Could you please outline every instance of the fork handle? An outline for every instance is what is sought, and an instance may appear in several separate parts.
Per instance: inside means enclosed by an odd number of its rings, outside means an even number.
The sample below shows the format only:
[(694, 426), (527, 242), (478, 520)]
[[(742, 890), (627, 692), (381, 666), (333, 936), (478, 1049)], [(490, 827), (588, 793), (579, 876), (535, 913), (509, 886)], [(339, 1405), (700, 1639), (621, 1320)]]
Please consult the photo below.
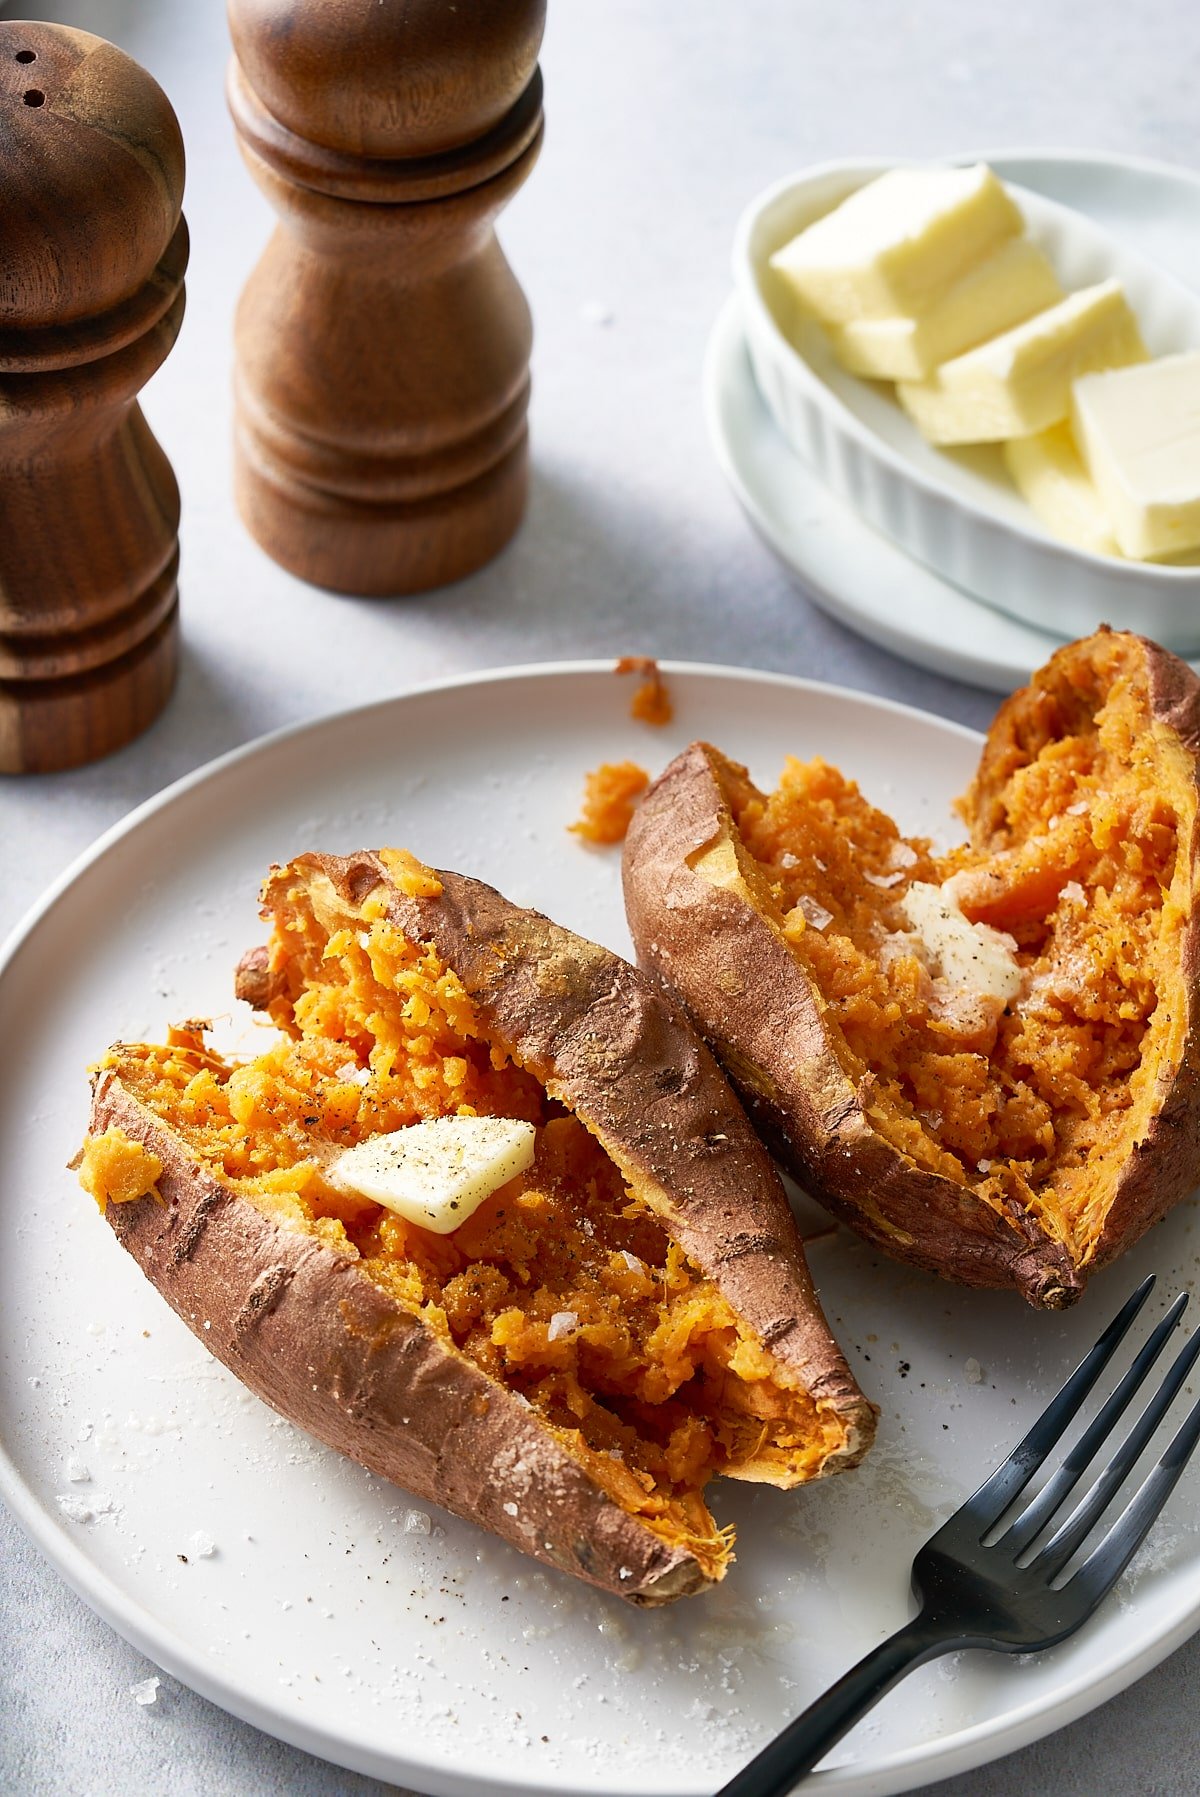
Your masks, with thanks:
[(960, 1638), (923, 1612), (873, 1649), (785, 1729), (718, 1793), (716, 1797), (784, 1797), (891, 1687), (916, 1666), (963, 1645)]

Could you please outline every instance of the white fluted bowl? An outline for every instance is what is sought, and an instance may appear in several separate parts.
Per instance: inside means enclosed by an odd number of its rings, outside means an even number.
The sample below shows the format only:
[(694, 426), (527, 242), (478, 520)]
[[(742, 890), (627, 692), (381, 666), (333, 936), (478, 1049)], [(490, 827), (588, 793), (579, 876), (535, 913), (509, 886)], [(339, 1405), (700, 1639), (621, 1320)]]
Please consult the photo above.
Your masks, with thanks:
[[(734, 245), (734, 271), (754, 372), (765, 402), (790, 445), (861, 517), (914, 557), (973, 596), (1064, 638), (1087, 634), (1103, 622), (1141, 631), (1180, 652), (1200, 652), (1200, 565), (1146, 564), (1087, 552), (1048, 535), (1009, 480), (998, 444), (945, 451), (927, 444), (886, 384), (861, 380), (839, 367), (822, 327), (801, 314), (784, 282), (769, 268), (769, 257), (790, 238), (892, 164), (856, 158), (812, 167), (777, 183), (751, 203), (739, 222)], [(1064, 287), (1071, 291), (1113, 276), (1121, 280), (1151, 356), (1200, 348), (1200, 297), (1079, 213), (1009, 182), (1032, 238), (1046, 251)]]

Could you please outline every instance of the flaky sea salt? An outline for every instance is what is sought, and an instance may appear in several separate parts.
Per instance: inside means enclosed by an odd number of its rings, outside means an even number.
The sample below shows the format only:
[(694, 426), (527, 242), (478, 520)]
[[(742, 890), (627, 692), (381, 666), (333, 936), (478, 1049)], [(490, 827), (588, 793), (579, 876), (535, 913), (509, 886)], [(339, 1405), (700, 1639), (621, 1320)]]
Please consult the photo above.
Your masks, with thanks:
[(193, 1555), (202, 1558), (212, 1557), (216, 1550), (216, 1545), (212, 1536), (204, 1530), (196, 1530), (189, 1536), (188, 1545)]
[(793, 868), (799, 864), (798, 858), (789, 851), (783, 853), (780, 858), (780, 867), (787, 869)]
[(93, 1507), (84, 1500), (71, 1494), (57, 1496), (57, 1502), (63, 1516), (69, 1520), (80, 1523), (88, 1523), (94, 1520), (96, 1513)]
[(889, 857), (889, 866), (894, 869), (904, 869), (915, 865), (918, 858), (916, 853), (909, 844), (901, 840), (897, 840), (892, 846)]
[(91, 1477), (89, 1469), (81, 1459), (75, 1456), (70, 1456), (67, 1461), (65, 1475), (67, 1480), (72, 1483), (89, 1483)]
[(427, 1513), (413, 1509), (406, 1511), (404, 1522), (404, 1533), (427, 1535), (431, 1534), (431, 1518)]
[(621, 1252), (621, 1257), (626, 1267), (632, 1272), (641, 1274), (646, 1272), (645, 1263), (637, 1256), (626, 1249)]
[(834, 914), (809, 895), (805, 894), (798, 899), (797, 907), (809, 925), (819, 930), (824, 930), (833, 919)]
[(157, 1695), (162, 1681), (156, 1676), (150, 1676), (143, 1680), (136, 1682), (129, 1687), (129, 1693), (137, 1704), (144, 1706), (153, 1705), (157, 1700)]
[(114, 1514), (118, 1507), (111, 1497), (101, 1492), (89, 1493), (86, 1499), (76, 1494), (56, 1494), (56, 1501), (63, 1516), (68, 1520), (84, 1524), (91, 1523), (99, 1517)]
[(964, 1373), (968, 1383), (979, 1384), (983, 1381), (984, 1373), (980, 1363), (975, 1357), (968, 1357), (964, 1364)]
[(1061, 896), (1066, 902), (1085, 906), (1087, 902), (1087, 895), (1081, 884), (1075, 881), (1070, 881), (1065, 884), (1061, 891)]
[(1065, 816), (1082, 816), (1087, 814), (1090, 808), (1089, 803), (1086, 799), (1081, 799), (1066, 808)]
[(578, 1327), (579, 1321), (577, 1313), (570, 1311), (559, 1311), (552, 1315), (547, 1331), (547, 1340), (552, 1343), (571, 1335)]
[(885, 875), (878, 875), (867, 873), (863, 876), (867, 882), (876, 888), (887, 889), (894, 887), (904, 878), (903, 871), (899, 870)]
[(503, 1508), (504, 1513), (510, 1517), (516, 1517), (518, 1514), (518, 1506), (515, 1502), (510, 1500), (504, 1503)]
[(364, 1087), (370, 1080), (370, 1068), (360, 1067), (353, 1061), (348, 1061), (336, 1070), (335, 1076), (339, 1081)]

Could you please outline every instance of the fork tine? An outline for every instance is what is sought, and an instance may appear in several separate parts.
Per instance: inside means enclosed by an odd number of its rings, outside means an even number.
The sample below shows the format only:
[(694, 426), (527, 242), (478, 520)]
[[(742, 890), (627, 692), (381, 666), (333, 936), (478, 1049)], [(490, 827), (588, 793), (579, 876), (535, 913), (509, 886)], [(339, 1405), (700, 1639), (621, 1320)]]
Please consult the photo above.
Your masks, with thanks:
[(1135, 1291), (1007, 1460), (984, 1482), (962, 1508), (981, 1524), (981, 1532), (991, 1527), (1025, 1486), (1069, 1425), (1144, 1304), (1156, 1281), (1151, 1273)]
[(1179, 1295), (1099, 1413), (1042, 1489), (1002, 1537), (1006, 1550), (1017, 1556), (1038, 1535), (1054, 1515), (1099, 1451), (1145, 1379), (1179, 1321), (1188, 1301), (1188, 1292)]
[(1030, 1572), (1043, 1574), (1049, 1581), (1063, 1567), (1099, 1518), (1117, 1490), (1146, 1447), (1177, 1393), (1200, 1354), (1200, 1331), (1197, 1331), (1181, 1351), (1158, 1391), (1087, 1494), (1027, 1568)]
[(1112, 1587), (1130, 1562), (1160, 1513), (1200, 1438), (1200, 1400), (1198, 1398), (1163, 1455), (1132, 1500), (1089, 1557), (1067, 1583), (1063, 1590), (1077, 1590), (1094, 1608)]

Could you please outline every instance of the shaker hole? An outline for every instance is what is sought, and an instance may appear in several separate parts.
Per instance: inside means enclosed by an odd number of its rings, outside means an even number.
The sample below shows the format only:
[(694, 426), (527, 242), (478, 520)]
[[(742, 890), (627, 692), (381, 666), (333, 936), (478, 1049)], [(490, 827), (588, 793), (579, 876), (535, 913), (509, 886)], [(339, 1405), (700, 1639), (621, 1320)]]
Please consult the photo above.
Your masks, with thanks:
[(46, 97), (42, 91), (35, 89), (30, 89), (25, 92), (23, 98), (26, 105), (32, 107), (39, 107), (43, 105)]
[(36, 52), (26, 49), (16, 53), (15, 59), (17, 63), (26, 64), (31, 63), (36, 60)]

